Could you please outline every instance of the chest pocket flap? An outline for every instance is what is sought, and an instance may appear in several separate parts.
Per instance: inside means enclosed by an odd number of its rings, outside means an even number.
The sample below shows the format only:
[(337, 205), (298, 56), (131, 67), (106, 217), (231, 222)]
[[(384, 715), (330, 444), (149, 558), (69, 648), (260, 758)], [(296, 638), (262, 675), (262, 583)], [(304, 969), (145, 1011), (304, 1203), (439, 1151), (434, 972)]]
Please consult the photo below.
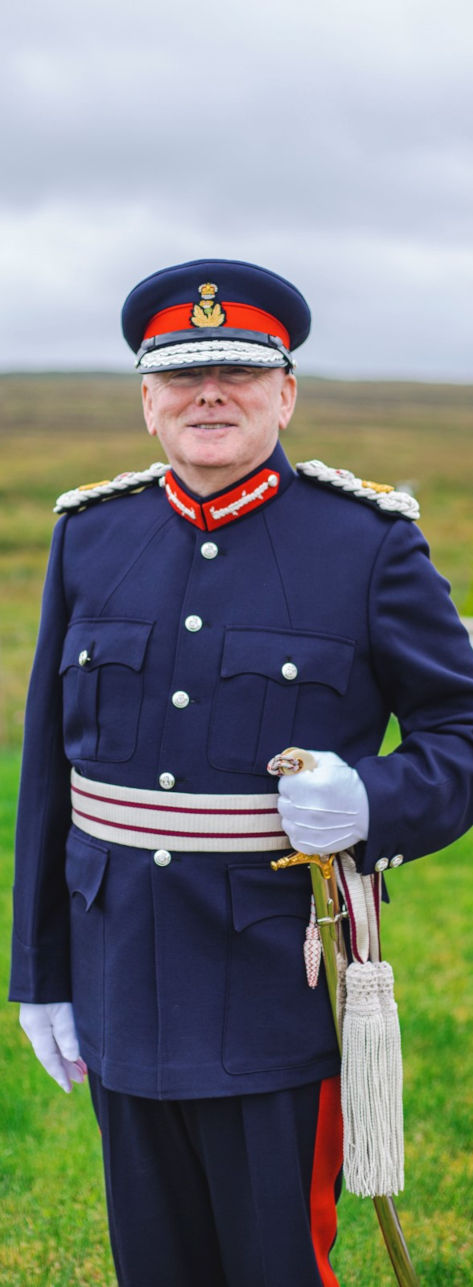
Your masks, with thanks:
[(354, 655), (355, 643), (347, 638), (290, 630), (252, 629), (227, 628), (225, 636), (221, 673), (222, 679), (243, 674), (257, 674), (270, 679), (286, 687), (293, 682), (325, 684), (343, 695), (347, 688)]
[(91, 670), (106, 664), (118, 664), (138, 671), (142, 668), (147, 645), (152, 628), (152, 623), (127, 619), (100, 619), (82, 618), (71, 623), (65, 639), (60, 667), (61, 675), (71, 666), (81, 666)]

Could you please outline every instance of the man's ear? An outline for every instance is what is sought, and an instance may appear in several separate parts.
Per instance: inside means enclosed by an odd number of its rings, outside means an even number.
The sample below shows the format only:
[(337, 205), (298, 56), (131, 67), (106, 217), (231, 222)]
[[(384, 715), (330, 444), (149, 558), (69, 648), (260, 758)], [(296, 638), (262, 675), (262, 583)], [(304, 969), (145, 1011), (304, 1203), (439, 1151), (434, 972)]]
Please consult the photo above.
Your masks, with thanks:
[(143, 412), (145, 421), (148, 432), (151, 436), (157, 436), (157, 431), (154, 414), (154, 403), (152, 385), (148, 376), (144, 376), (142, 380), (142, 387), (141, 385)]
[(297, 382), (295, 376), (291, 373), (287, 373), (281, 387), (281, 395), (279, 421), (279, 429), (284, 430), (287, 426), (293, 414), (297, 396)]

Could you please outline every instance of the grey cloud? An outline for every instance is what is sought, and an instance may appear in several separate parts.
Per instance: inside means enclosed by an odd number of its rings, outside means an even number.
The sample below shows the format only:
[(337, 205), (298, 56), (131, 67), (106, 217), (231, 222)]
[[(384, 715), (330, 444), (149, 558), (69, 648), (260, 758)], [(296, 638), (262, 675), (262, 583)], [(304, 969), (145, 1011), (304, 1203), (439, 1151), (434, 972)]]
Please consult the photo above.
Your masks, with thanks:
[[(384, 0), (336, 1), (322, 10), (310, 1), (242, 0), (231, 10), (213, 0), (156, 3), (146, 10), (123, 0), (84, 0), (79, 9), (51, 0), (21, 0), (9, 13), (9, 42), (0, 92), (0, 110), (10, 123), (2, 164), (0, 231), (7, 304), (3, 342), (4, 362), (14, 361), (30, 308), (42, 318), (35, 351), (41, 363), (53, 352), (62, 361), (126, 361), (115, 321), (121, 300), (133, 281), (161, 264), (206, 253), (258, 259), (293, 277), (317, 305), (317, 345), (306, 350), (318, 363), (392, 364), (391, 370), (436, 367), (471, 371), (466, 340), (471, 282), (471, 222), (473, 191), (471, 56), (473, 12), (464, 0)], [(445, 341), (432, 343), (436, 308), (448, 321)]]

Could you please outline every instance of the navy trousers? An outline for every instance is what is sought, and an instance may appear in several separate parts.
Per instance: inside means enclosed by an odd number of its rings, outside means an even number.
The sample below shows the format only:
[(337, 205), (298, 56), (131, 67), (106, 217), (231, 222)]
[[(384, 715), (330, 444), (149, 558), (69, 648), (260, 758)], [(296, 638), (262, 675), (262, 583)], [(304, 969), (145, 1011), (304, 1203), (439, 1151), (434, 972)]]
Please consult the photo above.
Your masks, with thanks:
[(164, 1101), (148, 1099), (107, 1091), (95, 1073), (89, 1072), (92, 1099), (102, 1135), (110, 1234), (119, 1287), (278, 1287), (338, 1287), (328, 1256), (336, 1235), (335, 1203), (340, 1190), (342, 1142), (339, 1079), (334, 1078), (290, 1090), (228, 1098)]

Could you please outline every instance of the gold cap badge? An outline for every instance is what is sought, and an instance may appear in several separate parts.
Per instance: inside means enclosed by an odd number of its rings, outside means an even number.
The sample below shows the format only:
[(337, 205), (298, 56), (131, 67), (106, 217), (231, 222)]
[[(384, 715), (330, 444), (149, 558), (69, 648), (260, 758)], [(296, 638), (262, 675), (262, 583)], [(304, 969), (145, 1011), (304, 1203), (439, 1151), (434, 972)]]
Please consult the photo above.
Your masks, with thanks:
[(198, 287), (201, 298), (201, 302), (194, 304), (190, 320), (192, 325), (198, 327), (219, 327), (226, 321), (226, 315), (220, 304), (215, 301), (215, 296), (218, 291), (218, 287), (215, 283), (207, 282), (202, 284)]

